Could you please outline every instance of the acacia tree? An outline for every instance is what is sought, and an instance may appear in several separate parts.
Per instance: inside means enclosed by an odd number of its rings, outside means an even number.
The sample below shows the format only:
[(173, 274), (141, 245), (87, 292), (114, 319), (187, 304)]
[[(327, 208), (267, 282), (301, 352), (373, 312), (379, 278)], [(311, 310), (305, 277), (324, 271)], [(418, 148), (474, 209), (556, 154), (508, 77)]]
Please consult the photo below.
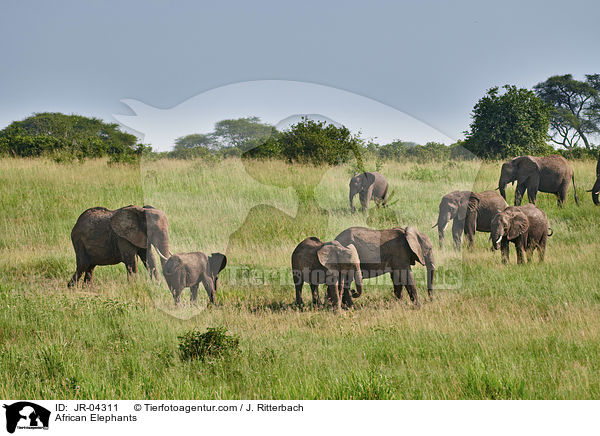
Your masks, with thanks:
[(485, 96), (480, 99), (475, 106), (472, 113), (472, 121), (464, 143), (465, 148), (480, 157), (502, 158), (527, 154), (540, 154), (547, 153), (551, 148), (545, 142), (547, 135), (549, 123), (549, 107), (531, 91), (511, 85), (504, 85), (505, 94), (500, 94), (498, 86), (488, 90)]
[(537, 84), (534, 88), (537, 95), (551, 106), (550, 129), (549, 137), (554, 142), (566, 148), (576, 147), (581, 139), (588, 150), (592, 147), (587, 136), (600, 132), (600, 99), (599, 95), (600, 87), (600, 74), (586, 75), (586, 81), (579, 81), (573, 78), (571, 74), (552, 76), (545, 81)]
[(215, 124), (215, 129), (212, 135), (219, 142), (222, 147), (235, 147), (243, 151), (245, 151), (256, 146), (258, 143), (263, 141), (275, 132), (275, 128), (268, 124), (261, 123), (259, 117), (252, 117), (233, 119), (229, 119), (220, 121)]

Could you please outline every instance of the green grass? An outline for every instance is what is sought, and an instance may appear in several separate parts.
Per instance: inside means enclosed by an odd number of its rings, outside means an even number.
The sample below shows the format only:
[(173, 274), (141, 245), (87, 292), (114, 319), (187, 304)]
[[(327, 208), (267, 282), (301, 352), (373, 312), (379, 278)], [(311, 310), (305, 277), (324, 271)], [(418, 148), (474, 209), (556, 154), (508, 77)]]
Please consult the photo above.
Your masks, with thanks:
[[(585, 191), (593, 184), (595, 162), (573, 162), (581, 206), (575, 206), (571, 190), (565, 208), (558, 209), (554, 195), (538, 194), (538, 205), (547, 212), (554, 235), (549, 239), (546, 262), (518, 266), (511, 246), (511, 264), (502, 266), (499, 252), (490, 252), (487, 234), (476, 234), (475, 249), (458, 254), (452, 251), (448, 233), (444, 249), (437, 249), (436, 217), (440, 196), (454, 189), (493, 189), (497, 184), (500, 162), (436, 164), (384, 163), (380, 170), (389, 179), (391, 190), (390, 207), (352, 215), (347, 202), (350, 167), (318, 168), (263, 161), (245, 166), (237, 159), (217, 163), (162, 161), (145, 163), (142, 167), (108, 166), (105, 161), (88, 161), (82, 164), (58, 164), (51, 161), (2, 159), (0, 165), (0, 398), (164, 398), (365, 399), (600, 398), (600, 289), (598, 285), (600, 214)], [(365, 280), (365, 291), (353, 310), (338, 314), (326, 309), (296, 310), (289, 266), (291, 251), (302, 238), (315, 235), (327, 241), (352, 224), (385, 227), (414, 225), (434, 239), (440, 280), (450, 285), (417, 310), (406, 300), (395, 300), (388, 280)], [(210, 307), (201, 288), (198, 307), (174, 307), (165, 282), (151, 283), (144, 271), (128, 282), (123, 265), (97, 267), (92, 287), (69, 289), (65, 286), (76, 265), (69, 232), (80, 213), (91, 206), (120, 207), (129, 204), (152, 204), (168, 213), (172, 251), (225, 251), (230, 261), (220, 280), (217, 307)], [(179, 337), (194, 329), (222, 328), (239, 338), (239, 351), (229, 357), (189, 361), (179, 359)], [(414, 267), (424, 301), (423, 267)], [(310, 290), (305, 286), (304, 301), (310, 301)], [(515, 188), (509, 187), (509, 204)]]

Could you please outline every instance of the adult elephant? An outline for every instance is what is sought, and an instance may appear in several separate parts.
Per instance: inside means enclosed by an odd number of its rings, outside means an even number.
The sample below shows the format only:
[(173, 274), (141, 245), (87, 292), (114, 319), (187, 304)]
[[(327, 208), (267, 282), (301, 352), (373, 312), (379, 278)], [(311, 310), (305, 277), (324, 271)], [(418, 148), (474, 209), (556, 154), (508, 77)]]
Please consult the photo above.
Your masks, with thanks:
[[(76, 270), (68, 284), (69, 287), (76, 285), (83, 274), (85, 283), (91, 282), (94, 268), (98, 265), (111, 265), (123, 262), (126, 265), (128, 276), (137, 272), (137, 256), (139, 256), (153, 278), (157, 277), (156, 264), (151, 249), (152, 245), (164, 256), (169, 256), (168, 220), (164, 212), (151, 206), (142, 207), (130, 205), (113, 211), (103, 207), (90, 208), (81, 214), (71, 232), (71, 238), (76, 256)], [(163, 266), (166, 260), (160, 259)]]
[[(417, 262), (427, 267), (427, 288), (429, 296), (433, 298), (433, 287), (435, 267), (432, 244), (428, 236), (419, 232), (415, 227), (398, 228), (383, 230), (373, 230), (362, 227), (351, 227), (340, 233), (335, 239), (345, 246), (354, 245), (358, 253), (361, 271), (363, 279), (374, 277), (388, 273), (391, 275), (395, 294), (397, 298), (402, 298), (402, 290), (404, 286), (415, 305), (420, 305), (411, 267)], [(344, 295), (348, 295), (349, 289), (345, 288)]]
[(442, 197), (439, 207), (438, 221), (433, 227), (438, 227), (439, 243), (440, 248), (443, 246), (445, 229), (451, 219), (453, 221), (452, 232), (455, 250), (459, 250), (461, 246), (462, 233), (465, 233), (469, 246), (473, 246), (474, 236), (476, 231), (485, 232), (490, 232), (490, 225), (492, 217), (498, 212), (503, 210), (508, 206), (506, 202), (499, 194), (494, 191), (486, 191), (479, 193), (474, 193), (470, 191), (454, 191)]
[(303, 307), (302, 289), (305, 282), (310, 284), (312, 295), (313, 304), (317, 306), (321, 304), (317, 287), (321, 284), (327, 284), (329, 297), (335, 310), (341, 308), (342, 298), (345, 306), (352, 306), (351, 297), (342, 295), (344, 289), (349, 288), (352, 281), (356, 282), (356, 292), (351, 295), (356, 298), (362, 294), (362, 275), (360, 267), (360, 262), (356, 248), (351, 244), (344, 246), (338, 241), (334, 241), (323, 243), (319, 238), (309, 237), (298, 244), (291, 255), (292, 272), (296, 293), (296, 303), (299, 307)]
[(367, 209), (372, 198), (384, 206), (387, 204), (388, 194), (388, 183), (384, 176), (377, 172), (366, 172), (359, 174), (355, 174), (350, 181), (349, 186), (349, 198), (350, 208), (353, 213), (356, 210), (353, 204), (353, 199), (356, 194), (359, 194), (360, 203), (363, 211)]
[(517, 181), (514, 205), (517, 206), (521, 204), (522, 198), (526, 189), (530, 203), (536, 204), (537, 191), (551, 193), (557, 195), (559, 207), (563, 204), (566, 199), (568, 188), (572, 181), (575, 201), (578, 205), (578, 199), (574, 179), (574, 173), (569, 163), (564, 157), (556, 155), (542, 157), (526, 156), (517, 157), (503, 164), (499, 181), (498, 188), (502, 196), (506, 200), (505, 187), (508, 183)]

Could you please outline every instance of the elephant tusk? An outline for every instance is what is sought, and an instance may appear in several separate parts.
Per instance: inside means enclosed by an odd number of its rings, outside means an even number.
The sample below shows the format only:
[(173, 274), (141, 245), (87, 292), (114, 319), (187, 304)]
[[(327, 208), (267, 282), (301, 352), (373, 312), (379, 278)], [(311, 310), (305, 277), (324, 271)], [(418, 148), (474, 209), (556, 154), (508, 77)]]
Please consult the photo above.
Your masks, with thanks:
[(434, 228), (438, 226), (438, 224), (437, 223), (433, 225), (432, 228)]
[(159, 255), (163, 260), (168, 260), (168, 258), (163, 255), (158, 248), (159, 247), (154, 246), (155, 249)]
[(495, 243), (496, 245), (499, 244), (502, 239), (503, 235), (502, 237), (501, 235)]

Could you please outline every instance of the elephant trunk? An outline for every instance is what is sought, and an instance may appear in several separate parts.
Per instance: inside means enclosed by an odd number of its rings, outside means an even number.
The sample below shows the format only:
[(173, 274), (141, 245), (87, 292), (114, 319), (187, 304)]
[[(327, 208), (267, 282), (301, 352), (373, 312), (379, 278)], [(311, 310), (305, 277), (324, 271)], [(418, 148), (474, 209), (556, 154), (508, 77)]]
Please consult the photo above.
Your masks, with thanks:
[(431, 299), (433, 299), (434, 283), (435, 268), (433, 264), (431, 264), (427, 266), (427, 288), (428, 294)]
[(507, 183), (504, 183), (500, 182), (498, 188), (499, 191), (501, 196), (506, 200), (506, 195), (505, 188)]
[(355, 212), (355, 209), (353, 205), (353, 198), (357, 193), (356, 189), (355, 191), (352, 185), (350, 186), (349, 199), (349, 204), (351, 211)]
[(596, 206), (600, 204), (599, 198), (600, 190), (600, 177), (599, 175), (591, 191), (592, 193), (592, 198), (593, 202)]
[(151, 242), (155, 248), (159, 255), (161, 264), (163, 268), (168, 259), (170, 255), (169, 242), (167, 237), (160, 237)]
[(356, 286), (356, 291), (351, 293), (353, 298), (357, 298), (361, 296), (363, 291), (362, 274), (360, 267), (359, 267), (355, 270), (354, 279)]
[(451, 217), (450, 215), (451, 215), (449, 211), (440, 211), (438, 218), (437, 224), (433, 227), (437, 226), (438, 229), (439, 243), (440, 248), (442, 248), (444, 240), (444, 233), (447, 226), (449, 222)]

